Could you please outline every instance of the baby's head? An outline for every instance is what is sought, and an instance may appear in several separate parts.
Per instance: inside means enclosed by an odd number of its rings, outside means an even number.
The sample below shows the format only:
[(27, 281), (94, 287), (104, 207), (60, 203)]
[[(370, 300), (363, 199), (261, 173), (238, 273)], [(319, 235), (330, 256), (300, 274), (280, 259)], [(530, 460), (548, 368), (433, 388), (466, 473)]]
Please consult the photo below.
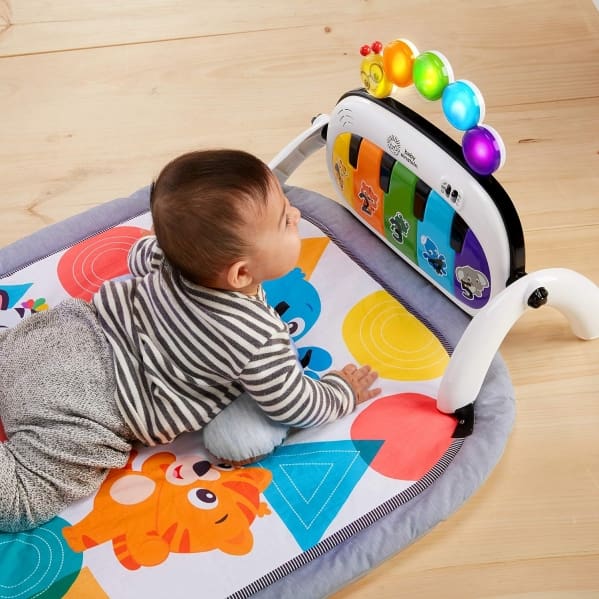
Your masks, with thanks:
[(265, 280), (281, 276), (293, 268), (298, 258), (300, 243), (297, 227), (300, 211), (290, 206), (277, 180), (267, 165), (253, 155), (237, 150), (204, 150), (181, 155), (165, 166), (152, 186), (151, 205), (154, 228), (158, 243), (170, 263), (188, 280), (204, 286), (253, 293), (258, 284)]

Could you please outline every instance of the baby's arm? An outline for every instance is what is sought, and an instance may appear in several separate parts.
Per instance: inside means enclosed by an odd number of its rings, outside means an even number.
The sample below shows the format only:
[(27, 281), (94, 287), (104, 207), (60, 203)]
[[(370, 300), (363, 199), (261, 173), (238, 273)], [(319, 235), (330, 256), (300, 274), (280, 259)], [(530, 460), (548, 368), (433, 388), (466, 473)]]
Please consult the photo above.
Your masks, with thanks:
[(331, 371), (320, 380), (315, 380), (305, 375), (287, 336), (282, 334), (273, 336), (251, 361), (244, 370), (240, 377), (242, 385), (271, 419), (288, 425), (303, 428), (315, 426), (337, 419), (353, 411), (356, 405), (378, 395), (380, 390), (371, 388), (378, 375), (367, 366), (357, 367), (350, 363), (340, 371)]
[(129, 269), (134, 276), (143, 276), (159, 268), (163, 263), (164, 259), (164, 255), (157, 243), (156, 237), (152, 235), (140, 238), (131, 248), (129, 252), (128, 261)]

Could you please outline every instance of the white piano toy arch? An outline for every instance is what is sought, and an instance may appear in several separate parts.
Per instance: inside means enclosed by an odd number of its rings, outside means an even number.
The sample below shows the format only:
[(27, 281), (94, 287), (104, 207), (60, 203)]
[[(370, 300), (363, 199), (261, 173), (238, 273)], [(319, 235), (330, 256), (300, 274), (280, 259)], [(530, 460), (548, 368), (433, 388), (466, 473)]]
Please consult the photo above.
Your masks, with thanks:
[[(485, 107), (481, 91), (469, 80), (456, 80), (447, 57), (436, 51), (419, 52), (409, 40), (397, 39), (384, 46), (380, 41), (362, 47), (361, 79), (365, 87), (343, 94), (330, 115), (318, 115), (309, 128), (284, 148), (269, 164), (283, 183), (305, 158), (324, 146), (331, 181), (341, 204), (440, 291), (473, 318), (454, 351), (439, 388), (437, 406), (444, 413), (455, 413), (472, 423), (472, 407), (491, 362), (507, 332), (527, 309), (551, 305), (567, 316), (574, 334), (583, 339), (599, 338), (599, 289), (592, 281), (569, 269), (551, 268), (527, 274), (525, 270), (525, 248), (523, 231), (514, 203), (493, 175), (505, 162), (506, 148), (497, 130), (484, 123)], [(392, 96), (394, 88), (414, 85), (423, 99), (440, 102), (449, 124), (464, 133), (461, 146), (445, 133)]]

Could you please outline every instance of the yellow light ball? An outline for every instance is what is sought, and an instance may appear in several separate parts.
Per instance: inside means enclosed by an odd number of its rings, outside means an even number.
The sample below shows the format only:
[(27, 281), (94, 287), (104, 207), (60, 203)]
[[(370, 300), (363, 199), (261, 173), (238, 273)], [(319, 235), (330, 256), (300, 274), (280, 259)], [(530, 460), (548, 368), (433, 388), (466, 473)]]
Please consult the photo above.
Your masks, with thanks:
[(361, 75), (362, 83), (367, 92), (378, 98), (383, 98), (389, 96), (393, 89), (393, 84), (386, 76), (383, 65), (383, 57), (379, 54), (372, 54), (367, 56), (362, 60), (361, 67)]

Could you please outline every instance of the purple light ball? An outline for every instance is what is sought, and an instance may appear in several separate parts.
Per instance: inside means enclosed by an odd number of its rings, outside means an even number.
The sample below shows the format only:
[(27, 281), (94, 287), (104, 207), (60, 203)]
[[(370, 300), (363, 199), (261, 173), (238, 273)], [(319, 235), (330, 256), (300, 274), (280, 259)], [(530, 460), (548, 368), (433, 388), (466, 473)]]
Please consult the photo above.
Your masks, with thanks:
[(462, 143), (463, 155), (469, 167), (478, 174), (483, 176), (490, 175), (502, 166), (505, 158), (505, 148), (500, 136), (496, 131), (489, 127), (484, 125), (480, 125), (468, 130), (463, 136)]

